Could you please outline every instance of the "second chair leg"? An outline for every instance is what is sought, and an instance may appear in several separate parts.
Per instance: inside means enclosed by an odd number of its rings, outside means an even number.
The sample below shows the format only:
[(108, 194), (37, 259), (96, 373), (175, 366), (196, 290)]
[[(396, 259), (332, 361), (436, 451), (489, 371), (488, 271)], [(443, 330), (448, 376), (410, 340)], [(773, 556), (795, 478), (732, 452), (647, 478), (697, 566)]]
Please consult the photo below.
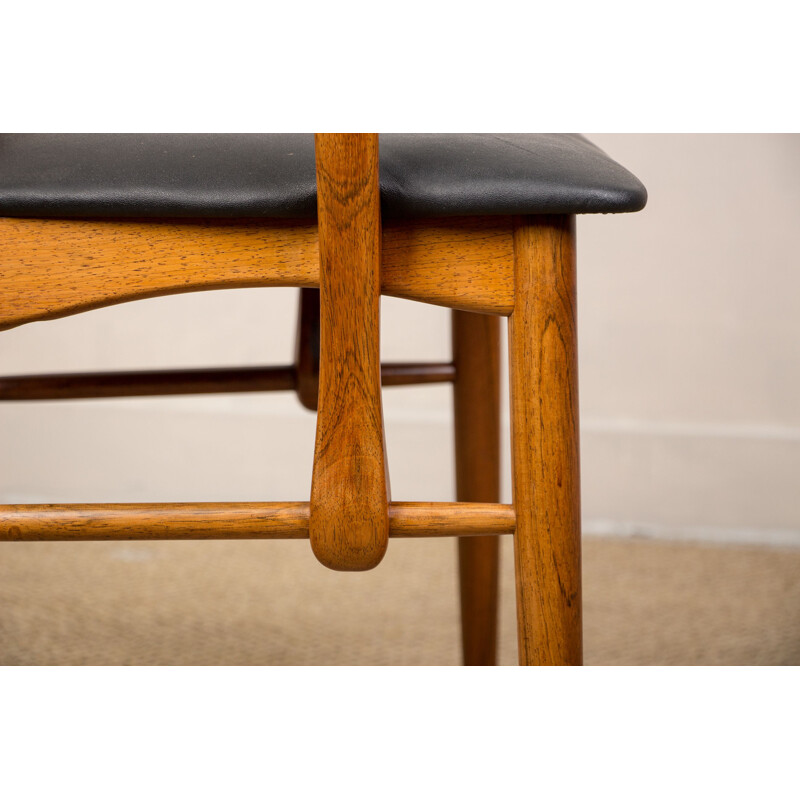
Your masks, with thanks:
[[(498, 317), (460, 311), (452, 311), (453, 356), (456, 368), (454, 397), (456, 476), (457, 500), (468, 502), (499, 502), (500, 395), (500, 321)], [(496, 664), (499, 573), (499, 537), (495, 536), (460, 537), (458, 541), (463, 661), (466, 666)]]

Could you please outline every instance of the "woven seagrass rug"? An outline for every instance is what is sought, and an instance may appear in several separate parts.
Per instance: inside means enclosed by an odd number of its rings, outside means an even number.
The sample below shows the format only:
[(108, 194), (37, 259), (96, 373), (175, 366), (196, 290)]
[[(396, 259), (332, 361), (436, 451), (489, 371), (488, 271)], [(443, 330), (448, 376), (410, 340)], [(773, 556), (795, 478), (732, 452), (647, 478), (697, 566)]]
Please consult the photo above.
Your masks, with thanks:
[[(0, 547), (0, 663), (7, 665), (75, 664), (232, 665), (453, 665), (459, 663), (458, 613), (454, 542), (450, 540), (395, 540), (379, 568), (369, 573), (347, 574), (329, 572), (316, 563), (307, 542), (3, 543)], [(800, 664), (800, 551), (762, 548), (586, 537), (584, 549), (585, 650), (587, 664)], [(500, 663), (516, 662), (511, 540), (503, 544)]]

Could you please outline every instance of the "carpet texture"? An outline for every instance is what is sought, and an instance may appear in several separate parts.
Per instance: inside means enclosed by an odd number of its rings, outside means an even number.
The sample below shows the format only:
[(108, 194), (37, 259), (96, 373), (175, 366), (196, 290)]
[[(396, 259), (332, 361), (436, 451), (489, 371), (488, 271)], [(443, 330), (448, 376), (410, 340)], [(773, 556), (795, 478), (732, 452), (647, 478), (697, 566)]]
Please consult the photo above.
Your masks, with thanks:
[[(81, 664), (266, 665), (452, 665), (460, 663), (454, 541), (450, 540), (396, 540), (377, 571), (347, 575), (328, 571), (316, 563), (307, 542), (3, 543), (0, 547), (0, 663), (7, 665)], [(800, 664), (800, 551), (712, 546), (588, 537), (584, 546), (585, 653), (587, 664)], [(510, 538), (503, 542), (500, 664), (516, 663), (512, 545)]]

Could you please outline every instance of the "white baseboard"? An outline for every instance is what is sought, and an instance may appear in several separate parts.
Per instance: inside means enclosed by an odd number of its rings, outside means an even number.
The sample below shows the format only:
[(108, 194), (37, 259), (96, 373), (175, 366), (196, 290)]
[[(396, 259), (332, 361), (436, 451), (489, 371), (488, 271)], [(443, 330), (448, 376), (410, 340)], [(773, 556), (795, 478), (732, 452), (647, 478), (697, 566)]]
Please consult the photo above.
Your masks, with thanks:
[(731, 545), (761, 546), (796, 549), (800, 547), (800, 530), (780, 529), (734, 528), (703, 526), (669, 526), (635, 521), (584, 519), (582, 523), (583, 536), (635, 539), (649, 539), (667, 541)]

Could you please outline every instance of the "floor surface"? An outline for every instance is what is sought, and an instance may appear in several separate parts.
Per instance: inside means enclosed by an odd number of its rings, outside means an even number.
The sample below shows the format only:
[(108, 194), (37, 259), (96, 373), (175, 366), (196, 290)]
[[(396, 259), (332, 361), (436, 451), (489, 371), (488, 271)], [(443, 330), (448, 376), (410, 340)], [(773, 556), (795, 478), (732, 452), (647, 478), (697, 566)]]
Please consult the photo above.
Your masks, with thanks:
[[(260, 542), (0, 543), (0, 664), (270, 664), (454, 665), (460, 662), (454, 540), (393, 540), (383, 563), (371, 573), (331, 573), (317, 564), (306, 541)], [(587, 664), (800, 664), (800, 551), (586, 537), (584, 550), (585, 654)], [(512, 544), (507, 538), (503, 549), (500, 663), (516, 663)]]

